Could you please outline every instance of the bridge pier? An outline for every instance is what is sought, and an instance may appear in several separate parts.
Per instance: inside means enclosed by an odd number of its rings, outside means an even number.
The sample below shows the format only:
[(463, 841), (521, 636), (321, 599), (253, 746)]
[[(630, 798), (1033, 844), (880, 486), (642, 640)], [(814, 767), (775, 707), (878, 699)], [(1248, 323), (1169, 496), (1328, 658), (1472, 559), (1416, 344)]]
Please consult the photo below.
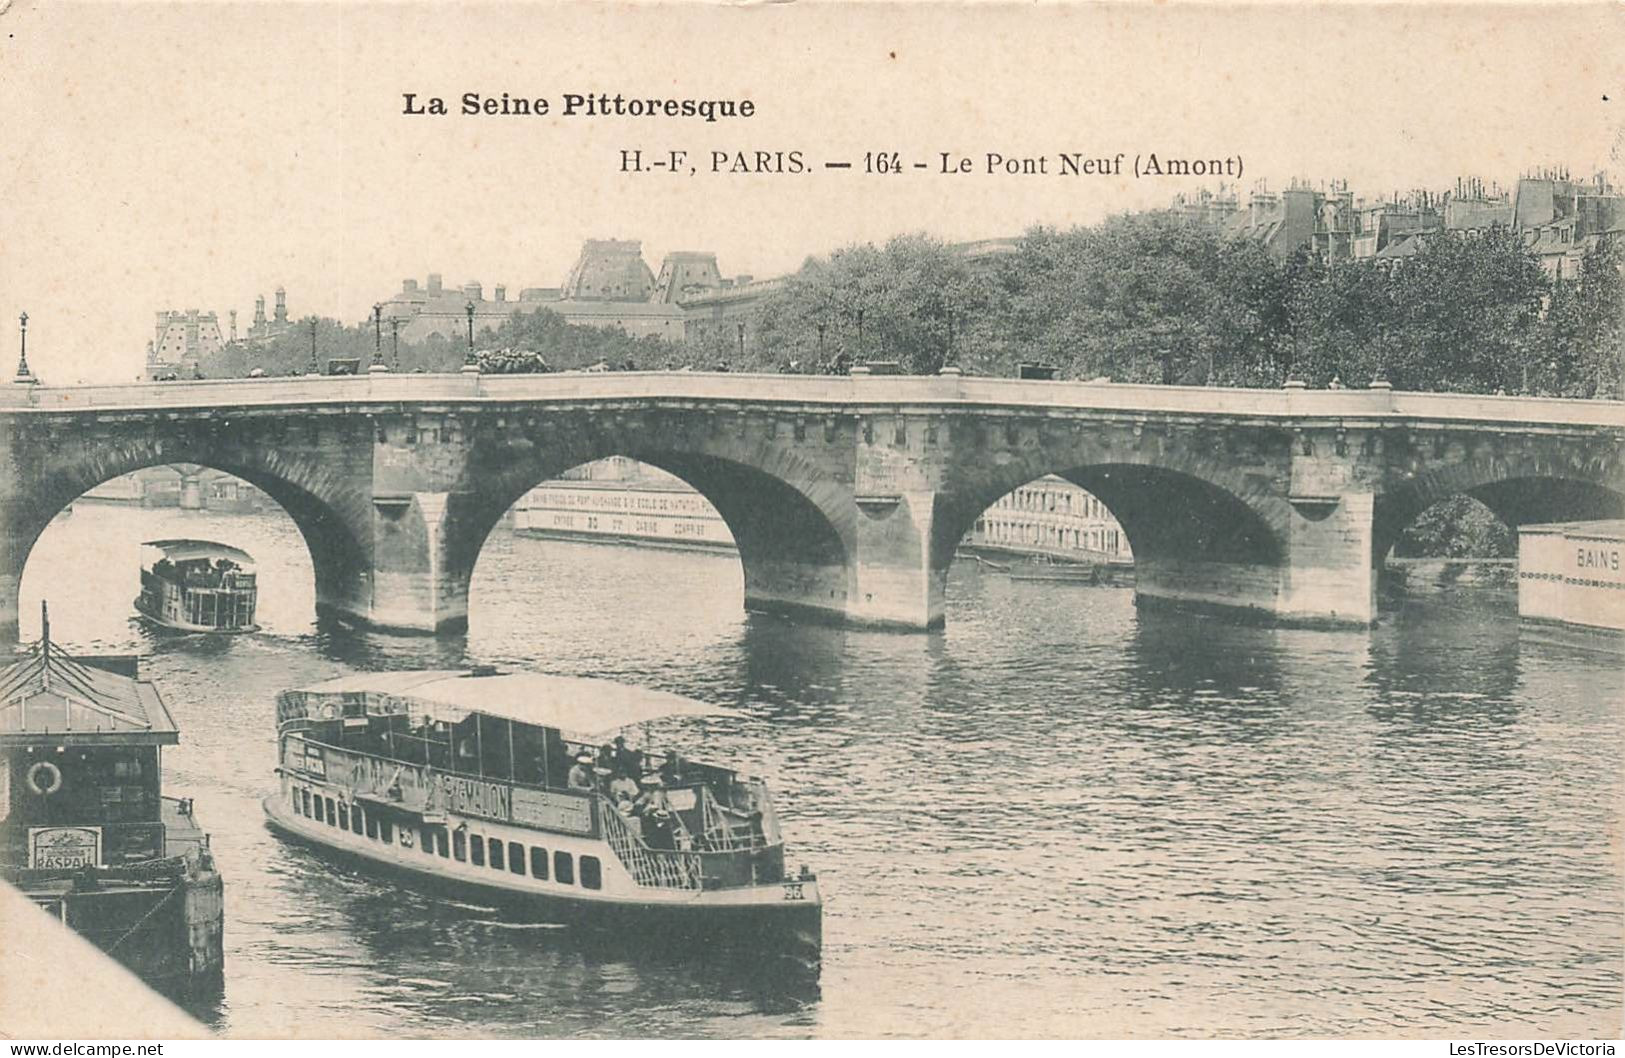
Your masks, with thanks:
[(931, 552), (932, 522), (935, 511), (935, 492), (910, 489), (889, 495), (859, 497), (855, 546), (849, 560), (852, 589), (846, 616), (850, 623), (862, 626), (915, 630), (937, 629), (944, 625), (946, 568), (934, 568)]
[(1373, 499), (1369, 492), (1299, 498), (1292, 506), (1279, 564), (1219, 561), (1151, 554), (1135, 556), (1136, 604), (1235, 614), (1275, 624), (1306, 627), (1368, 627), (1376, 621), (1375, 569), (1372, 563)]
[(380, 494), (373, 499), (371, 568), (338, 571), (332, 576), (318, 576), (317, 607), (355, 625), (383, 631), (430, 634), (466, 628), (469, 572), (456, 569), (446, 555), (445, 493)]

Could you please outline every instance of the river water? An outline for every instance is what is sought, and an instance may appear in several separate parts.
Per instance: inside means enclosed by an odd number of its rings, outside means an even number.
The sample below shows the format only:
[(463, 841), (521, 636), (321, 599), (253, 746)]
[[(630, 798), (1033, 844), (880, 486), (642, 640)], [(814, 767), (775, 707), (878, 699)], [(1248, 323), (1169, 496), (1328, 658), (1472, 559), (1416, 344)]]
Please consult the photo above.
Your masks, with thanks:
[[(37, 636), (39, 597), (49, 596), (54, 639), (79, 649), (140, 650), (182, 728), (183, 745), (166, 753), (166, 793), (195, 797), (227, 882), (226, 993), (203, 1014), (228, 1035), (408, 1037), (617, 1036), (1599, 1036), (1621, 1031), (1625, 695), (1619, 659), (1521, 636), (1506, 593), (1454, 589), (1410, 596), (1372, 632), (1283, 631), (1135, 609), (1130, 590), (1013, 582), (969, 564), (952, 570), (946, 632), (913, 636), (849, 631), (744, 614), (739, 563), (731, 556), (648, 551), (492, 535), (475, 573), (467, 638), (445, 640), (358, 634), (315, 621), (309, 557), (286, 517), (132, 509), (82, 502), (41, 538), (23, 578), (23, 637)], [(821, 995), (765, 994), (750, 976), (706, 959), (640, 955), (635, 937), (611, 951), (568, 930), (515, 923), (479, 906), (444, 905), (284, 845), (263, 827), (259, 798), (274, 788), (274, 694), (280, 689), (359, 669), (443, 666), (468, 660), (622, 679), (739, 707), (749, 718), (710, 723), (700, 757), (749, 766), (772, 785), (794, 863), (814, 866), (827, 896)], [(141, 539), (186, 535), (235, 542), (260, 559), (262, 634), (232, 639), (153, 637), (131, 619)]]

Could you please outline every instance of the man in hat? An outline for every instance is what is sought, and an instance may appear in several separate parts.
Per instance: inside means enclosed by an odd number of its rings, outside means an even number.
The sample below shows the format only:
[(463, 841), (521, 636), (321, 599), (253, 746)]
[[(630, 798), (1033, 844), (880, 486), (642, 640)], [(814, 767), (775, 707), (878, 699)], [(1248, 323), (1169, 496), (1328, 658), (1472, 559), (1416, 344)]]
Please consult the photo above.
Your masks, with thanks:
[(571, 768), (568, 775), (568, 786), (571, 790), (584, 791), (593, 791), (596, 787), (596, 781), (594, 773), (594, 757), (589, 753), (582, 753), (576, 758), (576, 762)]
[(622, 773), (616, 775), (609, 784), (609, 795), (618, 811), (623, 815), (631, 815), (639, 794), (638, 782), (628, 774)]
[(644, 842), (652, 849), (668, 849), (674, 847), (672, 813), (671, 806), (658, 773), (651, 772), (642, 777), (643, 792), (633, 806), (633, 814), (640, 817)]

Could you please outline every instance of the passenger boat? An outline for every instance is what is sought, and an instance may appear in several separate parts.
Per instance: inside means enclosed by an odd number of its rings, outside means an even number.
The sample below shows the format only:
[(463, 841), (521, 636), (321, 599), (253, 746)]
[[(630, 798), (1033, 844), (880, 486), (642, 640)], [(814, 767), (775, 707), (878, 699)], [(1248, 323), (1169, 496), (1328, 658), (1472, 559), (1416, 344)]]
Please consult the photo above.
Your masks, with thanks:
[(821, 944), (821, 897), (816, 877), (805, 868), (787, 873), (780, 827), (764, 782), (655, 748), (655, 730), (695, 717), (738, 716), (734, 711), (670, 694), (597, 680), (481, 670), (364, 673), (284, 692), (277, 698), (280, 792), (263, 803), (273, 831), (415, 879), (449, 896), (495, 903), (547, 920), (598, 926), (756, 956), (799, 977), (818, 974)]
[(51, 643), (47, 620), (40, 641), (0, 676), (0, 878), (161, 991), (178, 998), (207, 996), (220, 988), (223, 964), (223, 887), (204, 832), (193, 814), (192, 800), (162, 797), (161, 747), (178, 743), (179, 733), (155, 685), (141, 679), (133, 657), (71, 657)]
[(256, 632), (257, 581), (252, 557), (242, 550), (219, 543), (189, 539), (165, 539), (146, 542), (151, 562), (144, 562), (141, 574), (141, 590), (133, 605), (143, 617), (164, 628), (186, 632), (237, 633)]

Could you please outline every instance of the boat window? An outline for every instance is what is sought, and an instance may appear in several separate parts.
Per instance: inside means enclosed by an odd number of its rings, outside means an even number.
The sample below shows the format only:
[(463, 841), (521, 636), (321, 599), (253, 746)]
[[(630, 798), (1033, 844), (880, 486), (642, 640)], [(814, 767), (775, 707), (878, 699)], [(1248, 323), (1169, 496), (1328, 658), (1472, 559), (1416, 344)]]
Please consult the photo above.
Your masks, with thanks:
[(332, 798), (325, 798), (326, 816), (326, 820), (329, 825), (336, 825), (337, 818), (335, 810), (335, 804)]
[(485, 866), (485, 842), (483, 837), (479, 835), (470, 835), (470, 862), (476, 866)]
[(453, 857), (458, 861), (462, 862), (466, 860), (466, 835), (464, 831), (458, 830), (452, 836)]
[(434, 855), (434, 840), (437, 836), (434, 828), (425, 825), (421, 827), (420, 836), (420, 846), (425, 855)]
[(360, 805), (352, 805), (351, 812), (351, 828), (355, 834), (360, 834), (363, 832), (363, 811)]
[(567, 885), (574, 883), (574, 867), (573, 858), (570, 853), (562, 851), (554, 851), (554, 879), (560, 883)]
[(391, 843), (392, 839), (392, 823), (386, 818), (379, 821), (380, 840), (384, 843)]
[(600, 861), (597, 857), (584, 855), (580, 859), (580, 880), (583, 888), (596, 890), (601, 888), (601, 866)]
[(338, 814), (338, 826), (342, 829), (348, 829), (350, 824), (348, 808), (345, 802), (340, 801), (337, 806)]
[(448, 846), (447, 833), (445, 829), (436, 827), (434, 832), (435, 848), (438, 855), (443, 858), (448, 856)]
[(549, 876), (548, 854), (546, 849), (537, 847), (530, 847), (530, 861), (531, 875), (535, 878), (541, 880), (547, 880)]
[(489, 839), (489, 863), (492, 869), (501, 870), (505, 868), (504, 855), (504, 845), (501, 839), (493, 837)]
[(378, 822), (376, 814), (368, 810), (365, 814), (366, 837), (375, 839), (379, 836)]
[(518, 842), (508, 842), (508, 850), (509, 868), (512, 873), (523, 875), (525, 871), (525, 857), (524, 846)]

